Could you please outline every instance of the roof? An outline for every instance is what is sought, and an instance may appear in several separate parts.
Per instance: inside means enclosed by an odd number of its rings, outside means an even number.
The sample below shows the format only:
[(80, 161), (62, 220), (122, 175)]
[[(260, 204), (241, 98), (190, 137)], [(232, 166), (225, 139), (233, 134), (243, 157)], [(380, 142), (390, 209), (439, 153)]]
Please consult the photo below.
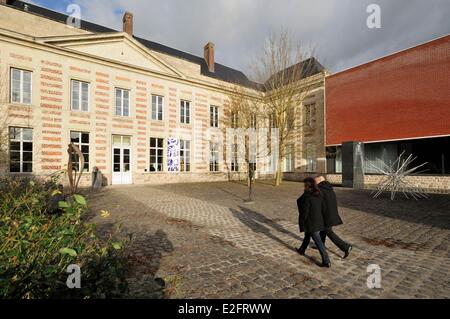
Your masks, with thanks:
[[(206, 62), (204, 58), (151, 41), (138, 37), (132, 36), (138, 41), (148, 48), (155, 51), (192, 62), (200, 65), (201, 74), (208, 77), (223, 81), (240, 85), (258, 90), (264, 90), (263, 85), (250, 80), (243, 72), (215, 62), (215, 72), (209, 72)], [(66, 23), (68, 15), (57, 12), (29, 3), (17, 0), (11, 0), (6, 2), (10, 6), (20, 10), (25, 11), (25, 4), (27, 7), (26, 11), (61, 23)], [(93, 33), (119, 32), (119, 31), (93, 23), (84, 20), (80, 20), (80, 28)], [(315, 75), (325, 68), (314, 59), (315, 62), (317, 62), (317, 66), (311, 69), (312, 73), (307, 76)]]
[(295, 77), (295, 81), (303, 79), (320, 73), (324, 71), (325, 69), (315, 57), (311, 57), (289, 67), (271, 76), (266, 82), (264, 86), (270, 89), (275, 85), (279, 85), (279, 80), (276, 78), (281, 78), (280, 80), (286, 83), (291, 81), (293, 76)]

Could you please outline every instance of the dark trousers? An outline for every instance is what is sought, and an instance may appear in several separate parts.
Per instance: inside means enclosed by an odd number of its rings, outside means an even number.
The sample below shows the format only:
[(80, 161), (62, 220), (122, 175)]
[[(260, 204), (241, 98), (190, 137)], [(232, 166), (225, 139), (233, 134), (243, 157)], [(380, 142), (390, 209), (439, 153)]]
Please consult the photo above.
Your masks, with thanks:
[(316, 245), (320, 253), (322, 260), (323, 263), (329, 263), (329, 257), (326, 250), (325, 246), (322, 241), (320, 236), (320, 232), (319, 231), (311, 233), (307, 232), (306, 231), (305, 236), (303, 242), (300, 248), (301, 251), (306, 251), (311, 239), (311, 236)]
[(328, 237), (338, 248), (344, 252), (345, 252), (349, 249), (350, 245), (340, 238), (337, 234), (333, 232), (332, 228), (330, 227), (320, 232), (321, 241), (325, 246), (326, 237)]

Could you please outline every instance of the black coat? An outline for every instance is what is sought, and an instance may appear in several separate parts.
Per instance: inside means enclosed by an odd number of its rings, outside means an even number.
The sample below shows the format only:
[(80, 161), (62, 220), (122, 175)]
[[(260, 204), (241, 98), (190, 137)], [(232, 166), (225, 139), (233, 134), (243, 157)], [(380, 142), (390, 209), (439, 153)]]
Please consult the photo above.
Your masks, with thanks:
[(326, 207), (324, 202), (321, 196), (314, 196), (311, 192), (305, 191), (301, 197), (297, 199), (297, 204), (299, 211), (299, 224), (300, 232), (316, 232), (325, 229), (322, 215)]
[(322, 196), (326, 204), (326, 208), (323, 215), (325, 227), (329, 228), (330, 227), (337, 226), (343, 224), (341, 217), (339, 216), (336, 195), (331, 184), (325, 180), (318, 185)]

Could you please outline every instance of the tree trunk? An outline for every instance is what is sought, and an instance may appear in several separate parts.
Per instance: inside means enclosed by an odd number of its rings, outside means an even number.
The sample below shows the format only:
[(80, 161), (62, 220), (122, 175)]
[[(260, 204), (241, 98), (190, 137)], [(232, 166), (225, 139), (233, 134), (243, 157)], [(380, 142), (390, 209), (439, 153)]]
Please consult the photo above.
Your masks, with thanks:
[(282, 170), (282, 166), (283, 158), (281, 155), (278, 159), (277, 165), (277, 169), (275, 179), (275, 186), (277, 186), (281, 185), (282, 181), (283, 174)]

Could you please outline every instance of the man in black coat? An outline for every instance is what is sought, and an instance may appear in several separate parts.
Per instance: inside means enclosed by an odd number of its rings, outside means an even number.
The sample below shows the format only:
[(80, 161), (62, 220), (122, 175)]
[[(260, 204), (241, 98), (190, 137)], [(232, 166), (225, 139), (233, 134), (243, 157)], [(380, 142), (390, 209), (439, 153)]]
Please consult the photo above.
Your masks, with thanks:
[(330, 267), (331, 265), (325, 246), (322, 242), (320, 235), (320, 232), (325, 228), (323, 219), (325, 207), (325, 203), (320, 195), (320, 192), (313, 178), (306, 178), (303, 185), (305, 186), (303, 195), (297, 200), (297, 204), (299, 211), (299, 224), (300, 232), (305, 232), (304, 240), (301, 246), (297, 251), (300, 255), (304, 255), (312, 237), (322, 257), (322, 262), (321, 267)]
[(323, 176), (318, 176), (314, 179), (319, 188), (322, 196), (326, 204), (326, 208), (323, 213), (323, 216), (325, 229), (320, 233), (322, 241), (324, 244), (327, 236), (336, 246), (344, 252), (344, 259), (347, 258), (352, 248), (352, 246), (344, 241), (337, 234), (336, 235), (331, 227), (341, 225), (343, 224), (342, 220), (339, 215), (337, 202), (336, 195), (332, 186)]

